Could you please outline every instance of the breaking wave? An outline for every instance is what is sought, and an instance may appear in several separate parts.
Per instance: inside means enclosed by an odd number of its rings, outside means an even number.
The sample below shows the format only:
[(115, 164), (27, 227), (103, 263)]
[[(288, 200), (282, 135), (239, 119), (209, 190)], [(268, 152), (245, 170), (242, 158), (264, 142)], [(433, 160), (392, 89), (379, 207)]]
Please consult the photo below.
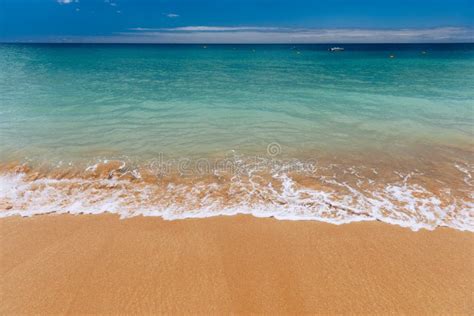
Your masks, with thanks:
[(75, 172), (71, 169), (44, 173), (21, 166), (3, 171), (0, 177), (0, 217), (17, 216), (29, 216), (52, 213), (88, 214), (113, 213), (125, 218), (136, 216), (159, 216), (167, 220), (207, 217), (221, 215), (249, 214), (259, 217), (271, 217), (284, 220), (315, 220), (335, 224), (342, 224), (360, 221), (378, 221), (410, 228), (415, 231), (423, 228), (431, 230), (443, 226), (465, 231), (474, 231), (474, 197), (472, 189), (472, 165), (458, 163), (453, 166), (458, 182), (449, 184), (416, 171), (402, 172), (365, 167), (330, 165), (303, 165), (298, 161), (275, 168), (259, 168), (244, 161), (239, 161), (238, 172), (219, 171), (213, 170), (207, 175), (191, 176), (175, 175), (159, 176), (146, 168), (132, 168), (122, 161), (103, 161)]

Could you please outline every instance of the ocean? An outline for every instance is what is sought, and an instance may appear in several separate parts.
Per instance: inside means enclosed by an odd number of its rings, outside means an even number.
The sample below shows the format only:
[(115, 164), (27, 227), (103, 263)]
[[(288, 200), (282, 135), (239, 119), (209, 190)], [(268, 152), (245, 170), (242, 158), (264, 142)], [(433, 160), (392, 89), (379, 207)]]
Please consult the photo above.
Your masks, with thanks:
[(0, 217), (60, 213), (85, 214), (116, 213), (124, 218), (141, 215), (174, 219), (243, 214), (292, 220), (317, 220), (336, 224), (376, 220), (417, 230), (443, 226), (474, 232), (474, 44), (346, 44), (343, 52), (329, 52), (330, 45), (155, 45), (56, 44), (0, 44)]

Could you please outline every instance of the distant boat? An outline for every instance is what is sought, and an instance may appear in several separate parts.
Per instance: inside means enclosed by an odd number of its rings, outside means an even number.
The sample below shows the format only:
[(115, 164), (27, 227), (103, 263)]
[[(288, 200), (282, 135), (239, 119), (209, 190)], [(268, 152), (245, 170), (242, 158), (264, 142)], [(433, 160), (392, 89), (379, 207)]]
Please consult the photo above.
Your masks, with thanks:
[(332, 47), (329, 49), (331, 52), (335, 52), (344, 51), (344, 48), (340, 47)]

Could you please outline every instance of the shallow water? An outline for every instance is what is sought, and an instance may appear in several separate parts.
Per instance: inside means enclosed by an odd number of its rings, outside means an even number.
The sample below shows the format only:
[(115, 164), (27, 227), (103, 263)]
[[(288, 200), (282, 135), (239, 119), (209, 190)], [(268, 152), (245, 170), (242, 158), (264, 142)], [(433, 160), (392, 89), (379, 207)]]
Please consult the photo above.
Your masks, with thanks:
[(473, 231), (473, 200), (474, 44), (450, 45), (345, 45), (346, 52), (330, 53), (327, 45), (198, 45), (0, 45), (0, 145), (2, 174), (0, 184), (1, 216), (38, 214), (48, 212), (95, 213), (107, 211), (129, 216), (140, 214), (163, 216), (170, 219), (242, 212), (288, 219), (313, 219), (339, 223), (361, 220), (380, 220), (417, 229), (444, 226)]

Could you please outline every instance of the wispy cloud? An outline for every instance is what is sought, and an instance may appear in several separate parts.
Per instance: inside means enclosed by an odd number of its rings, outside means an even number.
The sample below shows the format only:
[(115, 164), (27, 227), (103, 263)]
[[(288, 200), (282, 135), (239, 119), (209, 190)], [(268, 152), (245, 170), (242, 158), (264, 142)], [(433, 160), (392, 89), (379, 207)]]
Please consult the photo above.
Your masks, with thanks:
[(267, 31), (271, 30), (275, 31), (279, 30), (283, 30), (283, 28), (269, 27), (245, 26), (230, 27), (224, 26), (183, 26), (185, 27), (162, 28), (132, 28), (128, 30), (133, 31), (137, 31), (160, 32), (199, 32), (197, 31), (204, 32), (227, 32), (248, 31)]
[(109, 5), (114, 7), (117, 6), (117, 3), (116, 3), (111, 0), (104, 0), (105, 3), (109, 4)]
[(42, 42), (69, 42), (92, 43), (217, 43), (322, 43), (430, 43), (474, 42), (474, 28), (456, 27), (416, 28), (386, 29), (323, 29), (279, 27), (244, 26), (181, 26), (169, 28), (153, 28), (139, 27), (131, 28), (125, 31), (103, 36), (53, 36), (38, 38), (31, 40)]
[(169, 18), (175, 18), (179, 17), (179, 15), (174, 13), (169, 13), (165, 15)]
[(60, 4), (66, 4), (77, 3), (80, 1), (78, 0), (58, 0), (56, 1)]
[(183, 26), (171, 28), (133, 28), (125, 32), (117, 34), (121, 39), (130, 42), (183, 43), (329, 43), (368, 43), (373, 42), (377, 43), (398, 42), (402, 43), (421, 42), (454, 42), (459, 41), (472, 42), (474, 38), (474, 30), (470, 28), (454, 27), (387, 29), (327, 29), (293, 28), (246, 26)]

